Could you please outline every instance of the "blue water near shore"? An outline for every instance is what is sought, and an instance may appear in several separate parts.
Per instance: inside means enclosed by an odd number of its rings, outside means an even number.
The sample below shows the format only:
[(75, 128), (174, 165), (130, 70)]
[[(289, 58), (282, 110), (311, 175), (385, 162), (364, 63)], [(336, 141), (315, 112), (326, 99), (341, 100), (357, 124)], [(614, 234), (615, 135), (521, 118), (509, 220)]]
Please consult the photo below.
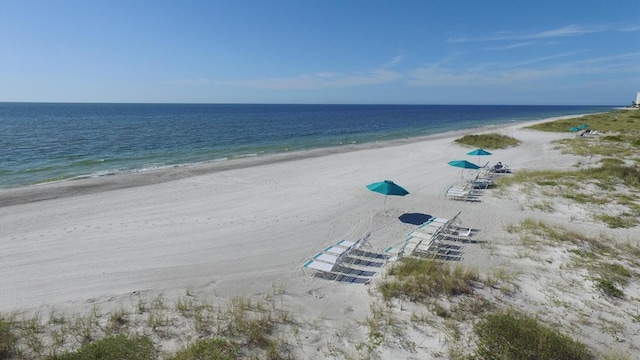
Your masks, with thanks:
[(248, 105), (222, 104), (78, 104), (46, 103), (0, 103), (0, 189), (85, 176), (94, 176), (210, 161), (219, 161), (248, 156), (259, 156), (299, 150), (312, 149), (436, 134), (456, 130), (541, 119), (551, 117), (609, 111), (614, 106), (511, 106), (405, 105)]

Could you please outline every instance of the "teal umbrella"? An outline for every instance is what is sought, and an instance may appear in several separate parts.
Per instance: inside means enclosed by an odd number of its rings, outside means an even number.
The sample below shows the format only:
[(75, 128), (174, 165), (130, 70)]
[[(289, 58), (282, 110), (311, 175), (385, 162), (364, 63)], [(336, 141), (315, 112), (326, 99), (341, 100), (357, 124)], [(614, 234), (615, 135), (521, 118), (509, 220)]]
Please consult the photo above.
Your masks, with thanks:
[(477, 165), (466, 160), (454, 160), (447, 163), (452, 166), (457, 167), (464, 169), (480, 169), (480, 166)]
[(388, 195), (399, 196), (404, 196), (410, 193), (407, 190), (396, 184), (392, 181), (388, 180), (384, 180), (384, 181), (373, 183), (366, 186), (370, 191), (376, 192), (385, 195), (385, 200), (384, 204), (383, 211), (386, 211), (386, 199)]
[(491, 155), (493, 154), (483, 149), (479, 148), (477, 149), (467, 153), (467, 155), (475, 155), (480, 156)]
[(467, 155), (477, 155), (478, 157), (478, 161), (480, 161), (480, 156), (486, 156), (491, 155), (493, 154), (481, 148), (479, 148), (477, 149), (467, 153)]
[(463, 176), (464, 172), (464, 169), (472, 169), (476, 170), (481, 168), (481, 167), (477, 165), (466, 160), (456, 160), (448, 162), (449, 165), (456, 167), (462, 168), (461, 175), (461, 177), (465, 177)]
[(572, 132), (576, 132), (581, 130), (580, 128), (576, 127), (573, 127), (569, 128), (569, 131)]

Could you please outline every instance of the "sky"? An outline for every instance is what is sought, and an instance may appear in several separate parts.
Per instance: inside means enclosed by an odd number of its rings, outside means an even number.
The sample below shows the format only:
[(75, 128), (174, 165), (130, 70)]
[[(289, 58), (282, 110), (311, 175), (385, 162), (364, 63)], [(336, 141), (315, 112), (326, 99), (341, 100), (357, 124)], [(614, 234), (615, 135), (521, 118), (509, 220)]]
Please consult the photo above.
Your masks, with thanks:
[(224, 103), (349, 104), (467, 104), (520, 105), (630, 105), (640, 88), (640, 0), (536, 0), (446, 0), (209, 0), (205, 1), (189, 0), (0, 0), (0, 102)]

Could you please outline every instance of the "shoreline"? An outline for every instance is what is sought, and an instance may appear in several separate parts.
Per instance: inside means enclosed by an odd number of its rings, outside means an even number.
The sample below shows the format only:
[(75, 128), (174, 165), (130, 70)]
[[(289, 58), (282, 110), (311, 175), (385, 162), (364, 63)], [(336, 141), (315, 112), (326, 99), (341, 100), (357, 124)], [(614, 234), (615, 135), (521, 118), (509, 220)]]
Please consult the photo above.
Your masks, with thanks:
[(231, 170), (267, 165), (344, 153), (374, 149), (448, 138), (452, 138), (512, 127), (519, 127), (532, 125), (538, 123), (570, 118), (578, 118), (589, 114), (577, 114), (514, 123), (484, 126), (467, 129), (451, 131), (430, 135), (357, 144), (351, 144), (306, 150), (301, 150), (284, 153), (245, 157), (226, 160), (214, 160), (196, 163), (171, 165), (157, 169), (145, 170), (132, 170), (119, 173), (95, 176), (89, 175), (84, 175), (64, 180), (0, 189), (0, 207), (54, 199), (71, 196), (75, 196), (162, 183), (186, 178)]

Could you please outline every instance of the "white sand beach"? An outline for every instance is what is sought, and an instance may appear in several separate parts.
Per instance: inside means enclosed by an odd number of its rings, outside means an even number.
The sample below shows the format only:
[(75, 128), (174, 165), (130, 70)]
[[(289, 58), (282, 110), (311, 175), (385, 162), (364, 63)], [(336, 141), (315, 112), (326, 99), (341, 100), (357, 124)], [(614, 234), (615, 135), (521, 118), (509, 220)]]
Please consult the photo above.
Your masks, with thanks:
[[(86, 179), (0, 191), (0, 311), (59, 308), (65, 311), (84, 311), (96, 306), (107, 309), (131, 302), (131, 294), (163, 295), (170, 299), (189, 289), (198, 295), (225, 298), (265, 293), (281, 287), (286, 305), (310, 319), (322, 318), (329, 329), (364, 319), (370, 311), (375, 283), (383, 278), (384, 269), (367, 285), (343, 283), (314, 278), (301, 265), (321, 249), (342, 239), (356, 241), (368, 235), (370, 249), (380, 251), (389, 246), (398, 246), (417, 225), (400, 222), (399, 215), (410, 213), (452, 218), (458, 211), (463, 225), (479, 229), (478, 238), (486, 244), (465, 244), (460, 264), (477, 268), (481, 274), (497, 267), (518, 268), (520, 292), (503, 300), (562, 325), (572, 327), (578, 339), (603, 352), (617, 349), (635, 359), (640, 345), (640, 326), (623, 306), (617, 309), (602, 299), (589, 298), (594, 325), (578, 326), (568, 308), (549, 306), (551, 298), (570, 303), (580, 302), (580, 290), (566, 294), (555, 292), (547, 285), (567, 280), (561, 270), (562, 254), (541, 254), (536, 260), (519, 258), (516, 240), (504, 228), (530, 217), (577, 229), (587, 234), (607, 234), (627, 242), (640, 240), (639, 228), (612, 230), (590, 219), (575, 207), (561, 206), (551, 213), (522, 206), (516, 194), (498, 196), (489, 189), (477, 203), (446, 200), (443, 191), (460, 180), (461, 170), (448, 165), (447, 161), (463, 159), (478, 163), (503, 161), (515, 172), (527, 169), (562, 169), (596, 160), (561, 154), (549, 142), (572, 135), (523, 130), (528, 123), (480, 131), (498, 132), (521, 140), (521, 145), (480, 158), (465, 154), (471, 150), (452, 141), (468, 131), (425, 138), (318, 151), (176, 168), (153, 172)], [(381, 350), (381, 358), (427, 358), (447, 345), (445, 335), (434, 335), (411, 352), (391, 347)], [(383, 212), (384, 196), (367, 190), (366, 184), (391, 179), (411, 192), (405, 197), (388, 196)], [(322, 340), (309, 336), (299, 344), (302, 358), (325, 358)], [(598, 324), (603, 318), (620, 325), (625, 331), (606, 331)], [(640, 292), (633, 288), (625, 290), (636, 302)]]

